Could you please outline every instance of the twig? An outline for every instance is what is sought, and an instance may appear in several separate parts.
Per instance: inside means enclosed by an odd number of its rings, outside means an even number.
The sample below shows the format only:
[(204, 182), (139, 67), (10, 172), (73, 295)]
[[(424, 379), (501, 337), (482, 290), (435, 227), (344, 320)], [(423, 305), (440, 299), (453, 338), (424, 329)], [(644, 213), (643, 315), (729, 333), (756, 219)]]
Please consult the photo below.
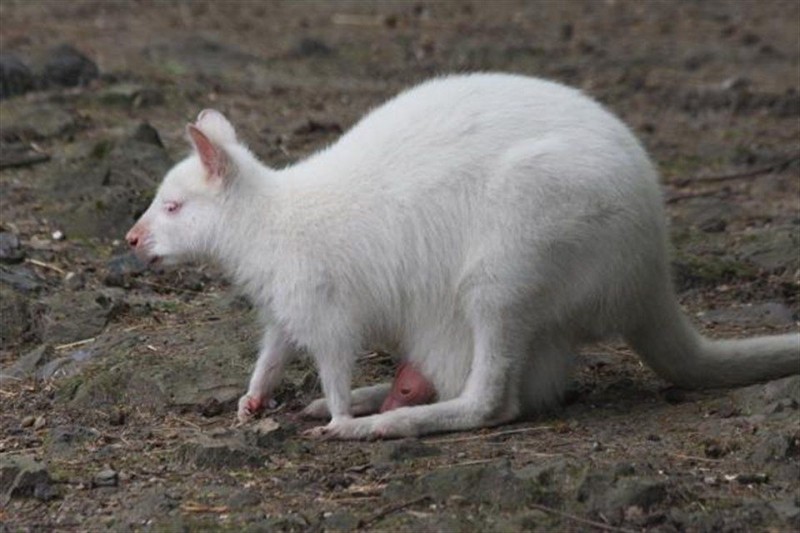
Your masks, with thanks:
[(669, 453), (667, 454), (676, 458), (695, 461), (714, 463), (718, 463), (722, 461), (719, 459), (706, 458), (702, 457), (687, 455), (679, 453)]
[(402, 503), (385, 507), (376, 513), (359, 521), (358, 526), (360, 528), (364, 528), (373, 523), (391, 514), (431, 498), (428, 494)]
[(462, 442), (493, 438), (497, 437), (543, 430), (550, 430), (554, 429), (553, 426), (536, 426), (534, 427), (529, 427), (506, 430), (469, 436), (435, 440), (430, 441), (431, 443), (436, 444)]
[(561, 511), (539, 504), (531, 503), (529, 506), (547, 513), (552, 514), (583, 524), (608, 531), (612, 531), (626, 533), (635, 533), (635, 531), (610, 525), (605, 523), (579, 517), (575, 515)]
[(202, 513), (206, 512), (215, 513), (225, 513), (229, 511), (229, 508), (226, 506), (207, 506), (202, 504), (191, 502), (187, 502), (181, 506), (181, 510), (188, 512), (195, 512)]
[(711, 191), (688, 192), (690, 193), (677, 194), (666, 197), (665, 203), (670, 204), (680, 201), (688, 199), (703, 197), (714, 196), (720, 192), (716, 190), (710, 190)]
[(745, 178), (754, 177), (759, 175), (771, 173), (777, 170), (781, 170), (796, 161), (800, 160), (800, 152), (784, 160), (772, 164), (746, 171), (735, 173), (707, 176), (698, 176), (677, 181), (675, 185), (684, 186), (693, 183), (714, 182), (731, 180)]
[(62, 350), (72, 348), (93, 342), (96, 340), (96, 336), (91, 338), (89, 338), (60, 345), (55, 346), (53, 350)]
[(471, 466), (481, 464), (485, 464), (495, 462), (499, 460), (496, 458), (492, 458), (490, 459), (473, 460), (457, 463), (449, 463), (435, 467), (435, 469), (454, 468), (466, 466)]
[(27, 258), (25, 261), (36, 266), (54, 271), (63, 275), (67, 272), (57, 266), (35, 259), (31, 258)]

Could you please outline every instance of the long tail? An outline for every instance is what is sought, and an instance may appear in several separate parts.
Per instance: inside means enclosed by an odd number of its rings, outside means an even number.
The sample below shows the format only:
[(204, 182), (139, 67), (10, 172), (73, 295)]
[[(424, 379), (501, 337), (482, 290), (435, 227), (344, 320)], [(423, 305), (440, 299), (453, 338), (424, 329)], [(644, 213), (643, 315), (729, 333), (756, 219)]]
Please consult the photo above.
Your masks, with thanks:
[(800, 333), (758, 337), (740, 340), (711, 340), (700, 335), (681, 310), (671, 290), (665, 290), (659, 298), (655, 298), (638, 322), (638, 326), (626, 335), (627, 339), (648, 365), (662, 377), (681, 387), (688, 388), (713, 388), (745, 385), (800, 373)]

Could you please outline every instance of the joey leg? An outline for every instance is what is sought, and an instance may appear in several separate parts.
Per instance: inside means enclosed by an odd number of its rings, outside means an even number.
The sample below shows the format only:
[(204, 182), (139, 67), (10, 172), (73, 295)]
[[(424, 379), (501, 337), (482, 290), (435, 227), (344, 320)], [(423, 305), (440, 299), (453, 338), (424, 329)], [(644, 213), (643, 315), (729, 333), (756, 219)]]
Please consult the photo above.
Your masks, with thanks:
[(240, 423), (244, 423), (251, 420), (268, 406), (273, 400), (272, 396), (283, 374), (285, 364), (293, 353), (290, 343), (283, 332), (276, 328), (270, 328), (264, 333), (258, 359), (250, 380), (247, 393), (239, 399), (237, 416)]
[[(354, 416), (362, 416), (377, 413), (389, 393), (392, 385), (388, 383), (354, 389), (351, 393), (351, 414)], [(322, 419), (330, 418), (330, 412), (325, 398), (321, 398), (311, 402), (303, 411), (302, 415), (309, 418)]]

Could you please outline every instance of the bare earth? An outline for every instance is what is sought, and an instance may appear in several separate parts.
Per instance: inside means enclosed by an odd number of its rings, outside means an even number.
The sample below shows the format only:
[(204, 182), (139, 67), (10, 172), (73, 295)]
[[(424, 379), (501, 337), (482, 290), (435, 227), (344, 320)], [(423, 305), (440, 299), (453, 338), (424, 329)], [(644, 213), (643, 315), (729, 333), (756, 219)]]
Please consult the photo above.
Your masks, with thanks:
[[(171, 272), (146, 271), (128, 255), (120, 239), (152, 195), (166, 168), (188, 151), (182, 128), (201, 108), (216, 107), (229, 116), (253, 151), (274, 167), (290, 163), (333, 141), (363, 114), (403, 88), (437, 73), (501, 70), (552, 78), (582, 88), (620, 115), (639, 134), (662, 171), (675, 248), (673, 263), (681, 300), (703, 331), (718, 337), (797, 331), (800, 300), (800, 4), (795, 1), (664, 2), (602, 1), (402, 3), (331, 2), (58, 2), (4, 0), (0, 5), (0, 46), (40, 75), (57, 45), (68, 43), (96, 64), (100, 73), (78, 87), (45, 86), (0, 101), (0, 531), (131, 530), (332, 531), (586, 531), (788, 531), (800, 529), (800, 376), (736, 390), (684, 392), (660, 380), (621, 343), (586, 347), (564, 410), (501, 428), (392, 442), (315, 442), (299, 435), (312, 424), (295, 416), (320, 390), (310, 362), (296, 361), (279, 392), (277, 411), (250, 426), (234, 427), (236, 399), (244, 392), (258, 337), (250, 308), (211, 266), (194, 266)], [(388, 354), (361, 355), (357, 384), (390, 379), (395, 365)]]

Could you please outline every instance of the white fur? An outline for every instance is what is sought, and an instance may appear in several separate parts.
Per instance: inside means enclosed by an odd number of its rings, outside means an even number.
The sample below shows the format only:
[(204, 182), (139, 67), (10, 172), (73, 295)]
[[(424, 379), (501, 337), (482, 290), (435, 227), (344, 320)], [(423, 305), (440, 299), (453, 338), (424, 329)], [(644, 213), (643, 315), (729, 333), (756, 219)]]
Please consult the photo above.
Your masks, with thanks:
[[(310, 405), (306, 413), (333, 419), (312, 434), (348, 438), (394, 437), (499, 424), (557, 402), (564, 391), (572, 355), (581, 343), (614, 335), (626, 336), (655, 371), (682, 386), (707, 387), (735, 385), (800, 372), (800, 334), (716, 343), (701, 338), (681, 314), (670, 281), (662, 202), (656, 171), (638, 141), (618, 119), (578, 91), (543, 80), (503, 74), (473, 74), (435, 79), (409, 90), (370, 113), (334, 145), (287, 169), (267, 169), (237, 140), (232, 127), (218, 112), (203, 112), (196, 126), (233, 162), (228, 178), (214, 180), (195, 153), (170, 171), (149, 210), (136, 225), (140, 253), (172, 262), (190, 254), (217, 258), (264, 312), (267, 330), (254, 375), (238, 412), (242, 421), (252, 416), (247, 401), (271, 398), (285, 362), (299, 347), (314, 355), (327, 400)], [(349, 393), (355, 353), (378, 345), (416, 363), (438, 390), (439, 402), (354, 419), (352, 415), (375, 413), (389, 387), (382, 385)], [(162, 208), (170, 201), (183, 204), (179, 213), (168, 213)]]

